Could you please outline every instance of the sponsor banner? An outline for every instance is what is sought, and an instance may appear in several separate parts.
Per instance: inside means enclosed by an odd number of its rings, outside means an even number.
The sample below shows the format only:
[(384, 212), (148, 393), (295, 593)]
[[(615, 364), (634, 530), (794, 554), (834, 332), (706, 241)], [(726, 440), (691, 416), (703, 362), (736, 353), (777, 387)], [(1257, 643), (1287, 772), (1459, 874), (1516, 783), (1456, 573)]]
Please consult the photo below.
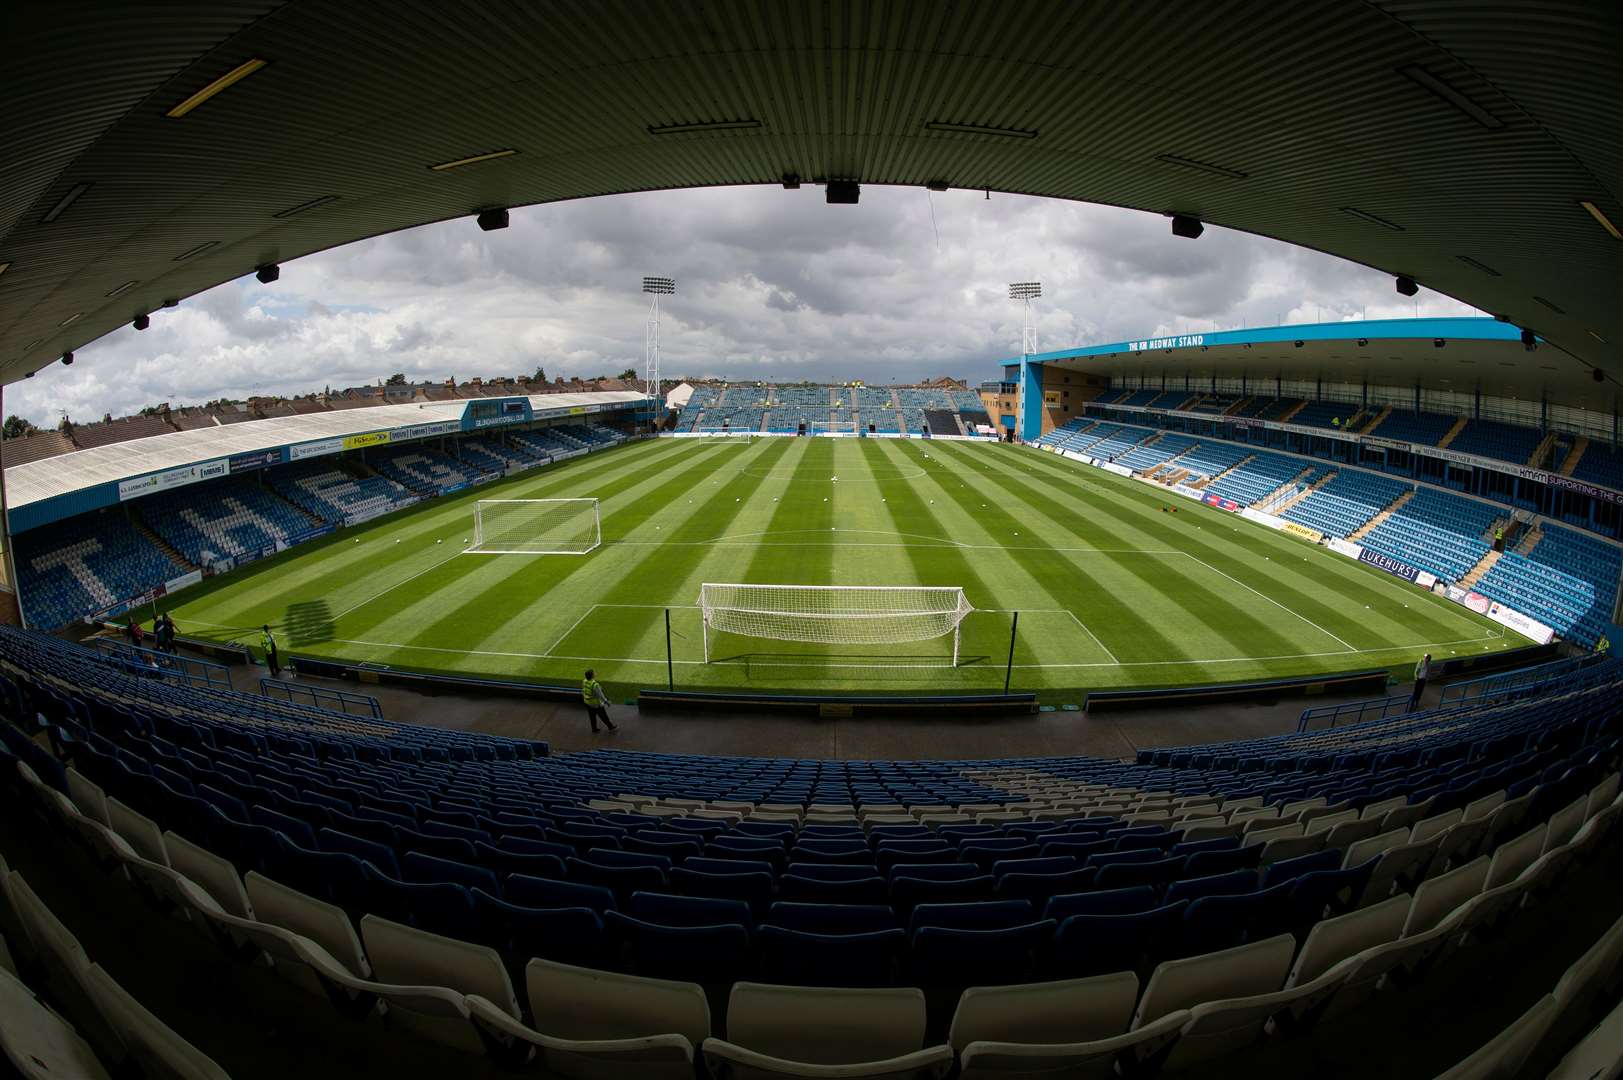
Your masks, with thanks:
[(1416, 576), (1415, 583), (1424, 588), (1430, 589), (1439, 582), (1435, 574), (1425, 571), (1420, 571)]
[(394, 442), (447, 435), (458, 433), (463, 429), (459, 420), (414, 425), (393, 430), (389, 441)]
[(1411, 443), (1371, 436), (1365, 436), (1360, 440), (1363, 444), (1380, 448), (1400, 450), (1410, 450)]
[(1282, 531), (1316, 544), (1323, 540), (1323, 533), (1319, 531), (1292, 521), (1280, 520), (1279, 527)]
[(1489, 618), (1531, 639), (1539, 644), (1547, 644), (1554, 638), (1554, 632), (1552, 628), (1517, 611), (1492, 601), (1486, 613)]
[(121, 481), (118, 486), (119, 497), (121, 501), (227, 475), (229, 471), (229, 461), (223, 458), (168, 470), (131, 480)]
[(1096, 462), (1100, 468), (1113, 474), (1126, 477), (1131, 477), (1133, 473), (1131, 469), (1113, 462)]
[(457, 482), (439, 488), (437, 494), (440, 495), (448, 495), (465, 489), (471, 485), (466, 482)]
[(1179, 494), (1197, 501), (1204, 501), (1207, 493), (1200, 489), (1180, 482), (1172, 485), (1172, 489)]
[(1486, 614), (1492, 603), (1488, 598), (1474, 591), (1468, 591), (1461, 602), (1466, 607), (1481, 614)]
[(391, 441), (391, 431), (385, 430), (347, 436), (342, 439), (342, 448), (346, 450), (360, 449), (371, 446), (386, 444)]
[(232, 455), (228, 460), (228, 470), (231, 474), (267, 467), (281, 463), (283, 459), (283, 451), (278, 449)]
[(1286, 525), (1283, 519), (1271, 514), (1248, 507), (1240, 511), (1242, 517), (1276, 530), (1283, 530)]
[(1345, 556), (1356, 560), (1361, 558), (1364, 549), (1359, 545), (1340, 538), (1331, 537), (1325, 542), (1329, 548)]
[(203, 573), (199, 570), (195, 570), (165, 582), (163, 588), (163, 594), (172, 593), (188, 586), (201, 582)]
[(1242, 508), (1236, 501), (1214, 494), (1204, 494), (1203, 502), (1208, 505), (1216, 507), (1232, 512), (1238, 513)]
[(344, 440), (340, 438), (332, 438), (290, 446), (288, 452), (289, 460), (295, 461), (307, 458), (326, 455), (341, 452), (344, 448)]
[(1399, 560), (1366, 548), (1360, 548), (1359, 561), (1369, 564), (1394, 576), (1410, 582), (1415, 582), (1420, 571)]
[(1127, 342), (1128, 351), (1133, 352), (1202, 346), (1204, 342), (1204, 334), (1194, 334), (1141, 340)]
[(420, 501), (420, 497), (413, 497), (381, 506), (346, 514), (344, 521), (345, 526), (358, 525)]

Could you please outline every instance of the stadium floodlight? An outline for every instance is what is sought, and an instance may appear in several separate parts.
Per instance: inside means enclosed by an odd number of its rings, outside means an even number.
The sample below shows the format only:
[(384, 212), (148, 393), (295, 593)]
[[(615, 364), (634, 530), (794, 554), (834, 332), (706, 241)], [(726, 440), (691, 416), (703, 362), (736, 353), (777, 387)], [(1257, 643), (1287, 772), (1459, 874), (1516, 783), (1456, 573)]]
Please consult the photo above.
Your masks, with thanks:
[(1009, 284), (1009, 298), (1015, 300), (1028, 300), (1038, 298), (1042, 295), (1042, 287), (1040, 282), (1021, 282)]
[(703, 624), (705, 663), (711, 660), (709, 634), (713, 631), (781, 641), (835, 645), (890, 647), (900, 643), (926, 640), (953, 635), (952, 665), (958, 665), (961, 621), (974, 610), (961, 587), (899, 586), (832, 586), (702, 583), (699, 601)]
[(600, 504), (596, 498), (562, 498), (558, 499), (481, 500), (476, 503), (473, 544), (465, 551), (478, 554), (587, 554), (601, 544)]
[(660, 296), (675, 295), (676, 283), (674, 278), (659, 276), (644, 276), (642, 280), (642, 292), (652, 296), (645, 329), (645, 374), (646, 392), (650, 402), (656, 429), (664, 417), (664, 402), (661, 392), (659, 326), (661, 312)]

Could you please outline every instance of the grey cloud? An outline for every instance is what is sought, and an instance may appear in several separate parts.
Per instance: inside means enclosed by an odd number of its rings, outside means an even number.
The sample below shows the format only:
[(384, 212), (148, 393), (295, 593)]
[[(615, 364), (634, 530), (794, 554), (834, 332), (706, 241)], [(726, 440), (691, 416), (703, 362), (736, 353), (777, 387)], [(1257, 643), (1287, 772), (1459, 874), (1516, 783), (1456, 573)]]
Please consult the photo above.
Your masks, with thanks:
[[(118, 331), (79, 351), (80, 362), (7, 388), (6, 409), (48, 424), (64, 411), (81, 420), (166, 400), (178, 404), (261, 393), (291, 393), (377, 381), (398, 370), (416, 379), (526, 372), (588, 376), (641, 367), (647, 299), (638, 288), (643, 274), (674, 275), (680, 291), (666, 303), (661, 335), (666, 374), (891, 381), (949, 374), (980, 380), (1020, 346), (1020, 310), (1006, 295), (1007, 281), (1041, 279), (1046, 291), (1036, 310), (1041, 349), (1152, 334), (1318, 318), (1410, 313), (1385, 275), (1276, 242), (1215, 228), (1195, 243), (1173, 238), (1162, 217), (1100, 206), (966, 192), (931, 195), (912, 189), (866, 187), (859, 207), (826, 207), (819, 190), (763, 187), (646, 193), (516, 210), (509, 229), (487, 234), (461, 219), (398, 233), (286, 263), (279, 283), (232, 282), (155, 315), (149, 332)], [(1422, 313), (1458, 313), (1460, 305), (1423, 293)]]

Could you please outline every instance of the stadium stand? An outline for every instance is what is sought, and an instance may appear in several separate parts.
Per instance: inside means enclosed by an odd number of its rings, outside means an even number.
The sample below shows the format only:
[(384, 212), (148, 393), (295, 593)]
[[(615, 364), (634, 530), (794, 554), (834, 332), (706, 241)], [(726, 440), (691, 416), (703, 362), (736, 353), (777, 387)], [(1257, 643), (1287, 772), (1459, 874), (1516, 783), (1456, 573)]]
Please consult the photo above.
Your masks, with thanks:
[(1447, 581), (1454, 582), (1465, 576), (1490, 550), (1491, 528), (1508, 516), (1503, 508), (1426, 488), (1419, 488), (1411, 499), (1358, 541), (1361, 545), (1435, 574)]
[[(386, 1000), (400, 1028), (482, 1054), (559, 1044), (537, 1031), (568, 996), (586, 994), (595, 1020), (637, 1010), (640, 991), (703, 1005), (703, 982), (729, 995), (722, 1042), (706, 1019), (649, 1030), (685, 1077), (696, 1040), (713, 1069), (760, 1052), (829, 1063), (767, 1020), (843, 1041), (866, 1012), (887, 1058), (921, 1054), (974, 1075), (991, 1062), (1135, 1061), (1136, 1032), (1157, 1042), (1148, 1070), (1179, 1068), (1281, 1036), (1266, 1021), (1290, 1015), (1289, 1036), (1450, 969), (1461, 946), (1563, 906), (1562, 887), (1614, 857), (1607, 843), (1623, 816), (1618, 774), (1622, 664), (1610, 658), (1582, 663), (1529, 689), (1406, 716), (1261, 739), (1140, 751), (1133, 760), (1040, 757), (968, 761), (828, 761), (595, 751), (552, 758), (533, 742), (336, 715), (244, 695), (141, 680), (65, 641), (0, 627), (0, 738), (5, 798), (102, 858), (117, 889), (130, 880), (216, 930), (237, 963), (260, 964), (267, 949), (288, 978), (327, 988), (334, 1014)], [(1088, 1042), (1057, 1045), (1030, 1004), (1000, 1009), (986, 995), (1056, 995), (1046, 1008), (1065, 1010), (1070, 978), (1121, 999)], [(18, 874), (6, 875), (6, 907), (37, 931), (18, 938), (29, 949), (64, 940)], [(24, 715), (74, 756), (67, 765), (13, 722)], [(931, 1001), (948, 1042), (920, 1050)], [(625, 1043), (568, 1043), (573, 1055), (627, 1053)], [(84, 964), (29, 967), (71, 981)], [(511, 973), (528, 983), (530, 1012), (519, 1007)]]
[(60, 626), (180, 576), (189, 569), (174, 562), (126, 519), (120, 510), (114, 509), (35, 529), (15, 537), (18, 571), (32, 622), (42, 626)]
[(1613, 546), (1561, 526), (1547, 524), (1541, 527), (1542, 535), (1530, 552), (1506, 551), (1476, 585), (1476, 592), (1531, 615), (1570, 639), (1592, 645), (1605, 631), (1620, 572), (1623, 568), (1623, 553)]
[(1413, 485), (1372, 473), (1348, 469), (1339, 472), (1325, 484), (1311, 491), (1281, 516), (1332, 536), (1346, 537), (1405, 492), (1412, 490)]
[[(1359, 406), (1353, 404), (1334, 402), (1309, 402), (1290, 416), (1290, 423), (1303, 426), (1331, 428), (1338, 426), (1345, 427), (1360, 410)], [(1263, 414), (1264, 418), (1278, 418), (1270, 415), (1271, 410), (1265, 410)]]
[(1540, 433), (1534, 429), (1491, 420), (1474, 419), (1467, 422), (1460, 432), (1448, 445), (1450, 450), (1526, 465), (1541, 441)]
[(459, 467), (456, 460), (427, 447), (416, 447), (408, 449), (386, 449), (371, 456), (368, 464), (383, 476), (420, 495), (435, 495), (452, 488), (470, 483), (474, 476)]
[(312, 520), (253, 480), (228, 479), (210, 484), (207, 492), (170, 492), (143, 499), (139, 507), (142, 520), (195, 567), (225, 565), (239, 556), (285, 545), (312, 529)]
[[(1216, 478), (1208, 484), (1206, 490), (1245, 505), (1256, 504), (1294, 479), (1300, 488), (1309, 486), (1323, 470), (1309, 462), (1285, 455), (1262, 452), (1256, 454), (1243, 464)], [(1307, 476), (1301, 475), (1307, 470), (1311, 470)]]
[(1443, 414), (1402, 412), (1394, 410), (1372, 428), (1365, 431), (1365, 434), (1417, 444), (1435, 446), (1456, 424), (1458, 417)]
[(277, 493), (306, 512), (331, 523), (374, 517), (415, 501), (415, 497), (407, 488), (382, 476), (355, 477), (335, 466), (316, 461), (292, 463), (269, 471), (268, 481)]

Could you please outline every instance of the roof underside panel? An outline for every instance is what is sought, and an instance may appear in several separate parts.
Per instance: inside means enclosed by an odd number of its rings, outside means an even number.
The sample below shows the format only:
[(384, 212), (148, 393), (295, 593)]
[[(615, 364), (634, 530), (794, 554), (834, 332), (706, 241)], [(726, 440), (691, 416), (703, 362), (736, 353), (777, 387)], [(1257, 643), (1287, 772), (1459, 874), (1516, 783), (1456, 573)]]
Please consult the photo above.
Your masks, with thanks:
[[(912, 185), (934, 182), (1195, 214), (1210, 222), (1281, 238), (1405, 275), (1521, 325), (1616, 376), (1623, 342), (1623, 247), (1578, 204), (1586, 198), (1623, 225), (1622, 6), (1607, 1), (1482, 4), (1458, 0), (1282, 5), (1251, 0), (1177, 0), (1161, 4), (964, 0), (668, 4), (400, 0), (385, 7), (314, 0), (162, 8), (87, 0), (8, 11), (0, 156), (0, 340), (0, 377), (10, 381), (136, 316), (271, 262), (478, 209), (648, 189), (777, 181), (783, 174)], [(269, 63), (179, 120), (163, 114), (186, 97), (252, 57)], [(504, 148), (515, 155), (446, 172), (428, 165)]]

